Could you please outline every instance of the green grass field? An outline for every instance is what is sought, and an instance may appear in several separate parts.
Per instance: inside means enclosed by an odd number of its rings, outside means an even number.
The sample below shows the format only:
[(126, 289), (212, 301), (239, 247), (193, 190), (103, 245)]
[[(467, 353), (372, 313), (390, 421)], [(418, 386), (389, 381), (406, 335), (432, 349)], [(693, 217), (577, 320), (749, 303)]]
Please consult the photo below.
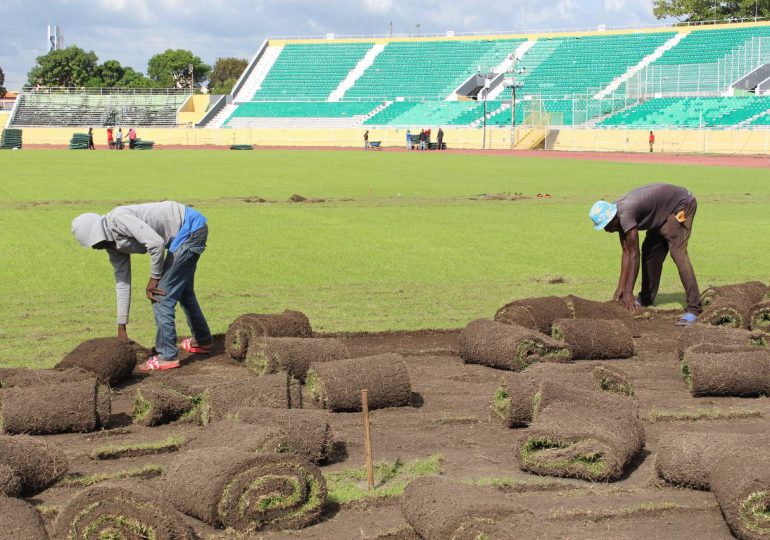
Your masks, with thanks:
[[(572, 293), (596, 299), (608, 298), (616, 284), (620, 258), (617, 237), (593, 231), (586, 212), (597, 197), (613, 199), (639, 184), (662, 181), (686, 186), (700, 198), (690, 251), (701, 286), (751, 279), (768, 280), (767, 234), (770, 229), (770, 172), (760, 169), (625, 164), (554, 159), (424, 153), (366, 153), (359, 151), (269, 151), (241, 152), (171, 151), (137, 152), (0, 151), (0, 366), (51, 366), (82, 340), (115, 333), (114, 281), (106, 253), (81, 249), (69, 231), (72, 217), (89, 210), (104, 213), (121, 204), (171, 199), (195, 205), (210, 219), (209, 246), (200, 263), (195, 289), (214, 332), (223, 332), (239, 313), (299, 309), (308, 314), (316, 331), (341, 331), (461, 327), (473, 318), (490, 315), (513, 297)], [(148, 257), (134, 256), (134, 292), (130, 336), (149, 346), (154, 336), (152, 312), (142, 293), (148, 276)], [(674, 265), (668, 260), (659, 298), (663, 306), (676, 307), (684, 300)], [(532, 199), (513, 201), (472, 201), (468, 196), (494, 192), (520, 192)], [(293, 193), (328, 199), (327, 203), (286, 203)], [(264, 197), (268, 203), (245, 202), (249, 197)], [(547, 282), (558, 275), (566, 282), (553, 285)], [(535, 198), (536, 193), (551, 193), (552, 199)], [(180, 335), (187, 332), (180, 313)]]

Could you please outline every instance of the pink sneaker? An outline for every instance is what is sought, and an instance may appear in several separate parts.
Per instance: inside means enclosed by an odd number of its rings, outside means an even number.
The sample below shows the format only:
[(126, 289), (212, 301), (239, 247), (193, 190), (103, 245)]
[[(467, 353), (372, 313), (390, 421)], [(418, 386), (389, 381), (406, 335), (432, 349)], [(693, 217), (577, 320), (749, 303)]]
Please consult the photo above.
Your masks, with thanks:
[(179, 368), (181, 363), (177, 360), (162, 360), (156, 355), (151, 357), (142, 365), (138, 369), (138, 371), (146, 373), (154, 371), (160, 371)]

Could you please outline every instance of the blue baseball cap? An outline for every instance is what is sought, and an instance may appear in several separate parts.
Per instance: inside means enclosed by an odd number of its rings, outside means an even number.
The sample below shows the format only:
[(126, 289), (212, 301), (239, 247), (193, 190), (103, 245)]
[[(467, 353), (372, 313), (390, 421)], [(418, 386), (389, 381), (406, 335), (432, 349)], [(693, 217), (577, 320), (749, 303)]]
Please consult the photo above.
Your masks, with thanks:
[(594, 224), (594, 230), (603, 230), (617, 214), (617, 205), (603, 200), (600, 200), (595, 203), (590, 210), (589, 215)]

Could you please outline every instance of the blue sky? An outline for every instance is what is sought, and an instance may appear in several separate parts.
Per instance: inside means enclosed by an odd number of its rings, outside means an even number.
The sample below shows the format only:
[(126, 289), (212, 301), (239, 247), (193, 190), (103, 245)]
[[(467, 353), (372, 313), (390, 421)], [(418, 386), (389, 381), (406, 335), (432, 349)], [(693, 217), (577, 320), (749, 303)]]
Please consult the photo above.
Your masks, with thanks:
[(331, 32), (340, 35), (386, 35), (392, 22), (394, 34), (414, 34), (419, 23), (421, 33), (513, 31), (525, 29), (536, 30), (591, 28), (603, 23), (609, 26), (648, 25), (659, 23), (652, 14), (652, 0), (553, 0), (546, 2), (535, 0), (444, 0), (283, 0), (277, 1), (193, 0), (0, 0), (0, 66), (6, 74), (5, 87), (11, 90), (19, 89), (38, 55), (46, 53), (46, 26), (53, 23), (61, 27), (65, 46), (74, 44), (96, 53), (100, 61), (115, 59), (145, 73), (148, 58), (168, 48), (183, 48), (191, 50), (212, 65), (217, 57), (232, 56), (250, 58), (265, 38), (273, 36), (319, 36)]

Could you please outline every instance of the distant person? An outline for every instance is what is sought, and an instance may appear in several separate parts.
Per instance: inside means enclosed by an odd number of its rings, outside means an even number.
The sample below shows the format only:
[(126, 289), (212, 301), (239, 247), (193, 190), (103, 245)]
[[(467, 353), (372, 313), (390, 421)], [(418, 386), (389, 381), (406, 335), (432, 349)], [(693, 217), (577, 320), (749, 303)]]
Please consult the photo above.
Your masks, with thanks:
[(440, 127), (437, 133), (437, 146), (438, 150), (443, 150), (443, 141), (444, 133), (441, 127)]
[(108, 126), (107, 133), (107, 137), (108, 149), (111, 150), (115, 149), (114, 133), (112, 128)]
[(89, 128), (88, 133), (89, 140), (88, 145), (88, 149), (93, 150), (95, 150), (95, 148), (93, 136), (93, 128)]
[(655, 142), (655, 136), (653, 132), (654, 131), (650, 131), (649, 136), (649, 149), (650, 153), (652, 153)]
[(370, 131), (366, 130), (363, 137), (364, 139), (364, 149), (367, 150), (369, 149), (369, 132)]
[(199, 259), (206, 247), (208, 232), (207, 219), (197, 210), (173, 201), (160, 202), (117, 207), (104, 216), (93, 213), (79, 215), (72, 222), (72, 233), (83, 247), (107, 251), (113, 268), (116, 282), (118, 337), (126, 339), (131, 296), (131, 254), (150, 253), (150, 277), (146, 287), (146, 296), (152, 304), (157, 329), (154, 352), (139, 371), (165, 370), (179, 367), (175, 320), (176, 303), (180, 303), (185, 314), (193, 337), (182, 341), (181, 348), (190, 353), (210, 353), (213, 342), (209, 327), (197, 300), (194, 289), (194, 277)]
[[(622, 262), (620, 278), (613, 299), (620, 302), (630, 311), (652, 305), (657, 295), (664, 261), (669, 251), (678, 271), (686, 293), (687, 311), (677, 320), (677, 325), (684, 326), (694, 323), (702, 311), (699, 288), (687, 249), (694, 219), (697, 209), (697, 200), (686, 188), (659, 183), (636, 188), (612, 203), (600, 200), (594, 204), (589, 213), (595, 229), (619, 233), (622, 250)], [(638, 275), (640, 265), (639, 230), (647, 231), (641, 249), (641, 264), (642, 274), (641, 289), (638, 297), (634, 298), (633, 291)]]
[(426, 145), (426, 149), (430, 150), (430, 141), (431, 131), (432, 130), (429, 129), (425, 130)]
[(123, 135), (122, 128), (119, 128), (117, 133), (116, 136), (116, 149), (118, 150), (122, 150), (123, 148)]
[(129, 149), (133, 150), (134, 149), (136, 145), (137, 135), (135, 130), (133, 127), (129, 129), (128, 137), (129, 141)]
[(409, 129), (407, 129), (406, 134), (406, 147), (407, 151), (412, 150), (413, 146), (412, 141), (412, 137), (411, 133)]
[(425, 130), (421, 130), (420, 134), (419, 135), (419, 150), (425, 150), (426, 146), (426, 137)]

